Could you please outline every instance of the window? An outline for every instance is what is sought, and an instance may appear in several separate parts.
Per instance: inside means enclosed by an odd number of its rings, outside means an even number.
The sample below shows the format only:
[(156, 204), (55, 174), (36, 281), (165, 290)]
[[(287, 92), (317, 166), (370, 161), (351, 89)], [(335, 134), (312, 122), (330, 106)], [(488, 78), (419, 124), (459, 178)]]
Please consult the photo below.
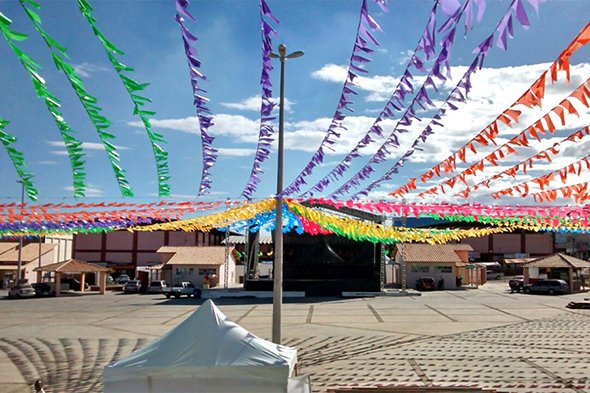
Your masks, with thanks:
[(452, 266), (436, 266), (436, 270), (440, 273), (452, 273)]
[(207, 274), (211, 275), (212, 274), (217, 274), (217, 270), (214, 268), (199, 268), (198, 270), (198, 274), (201, 276), (203, 276)]
[(430, 271), (430, 267), (428, 266), (424, 266), (413, 264), (411, 266), (411, 271), (414, 273), (429, 273)]

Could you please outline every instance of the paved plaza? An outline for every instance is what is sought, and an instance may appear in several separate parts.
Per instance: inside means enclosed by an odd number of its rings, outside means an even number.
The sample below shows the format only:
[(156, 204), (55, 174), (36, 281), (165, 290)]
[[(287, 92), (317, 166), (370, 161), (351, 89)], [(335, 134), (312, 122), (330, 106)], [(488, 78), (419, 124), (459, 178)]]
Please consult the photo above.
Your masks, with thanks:
[[(585, 298), (589, 294), (577, 294), (558, 297), (510, 294), (506, 282), (492, 282), (478, 289), (429, 292), (421, 296), (350, 299), (289, 299), (283, 309), (283, 343), (297, 347), (302, 372), (311, 375), (313, 392), (323, 392), (333, 387), (400, 385), (429, 386), (474, 386), (505, 392), (590, 392), (590, 310), (571, 310), (564, 308), (568, 302)], [(0, 299), (0, 392), (30, 392), (32, 383), (39, 378), (47, 384), (46, 392), (96, 392), (102, 390), (102, 371), (104, 366), (153, 340), (183, 321), (203, 301), (192, 299), (168, 300), (161, 296), (110, 293), (104, 296), (92, 295), (10, 301)], [(245, 299), (221, 299), (215, 303), (233, 320), (259, 336), (270, 338), (272, 306), (269, 300)]]

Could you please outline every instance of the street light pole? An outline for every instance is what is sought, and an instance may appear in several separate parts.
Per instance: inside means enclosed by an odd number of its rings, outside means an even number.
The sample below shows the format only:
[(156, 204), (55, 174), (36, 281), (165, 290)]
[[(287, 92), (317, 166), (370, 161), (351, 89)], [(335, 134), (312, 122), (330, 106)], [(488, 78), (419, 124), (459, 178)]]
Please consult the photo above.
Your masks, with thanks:
[(286, 59), (293, 59), (304, 55), (303, 51), (296, 51), (286, 56), (286, 47), (283, 43), (278, 46), (279, 54), (271, 53), (270, 58), (279, 58), (281, 66), (280, 75), (279, 125), (277, 175), (276, 215), (274, 255), (273, 278), (273, 306), (272, 329), (272, 341), (277, 344), (281, 344), (281, 319), (282, 297), (283, 271), (283, 234), (282, 230), (283, 198), (282, 194), (283, 188), (283, 161), (284, 139), (284, 91), (285, 65)]
[[(22, 258), (22, 251), (23, 243), (22, 236), (19, 236), (18, 256), (17, 269), (17, 277), (14, 284), (19, 285), (20, 283), (21, 278)], [(16, 181), (21, 183), (22, 188), (21, 189), (21, 210), (23, 207), (24, 203), (24, 199), (25, 187), (24, 182), (20, 181)]]

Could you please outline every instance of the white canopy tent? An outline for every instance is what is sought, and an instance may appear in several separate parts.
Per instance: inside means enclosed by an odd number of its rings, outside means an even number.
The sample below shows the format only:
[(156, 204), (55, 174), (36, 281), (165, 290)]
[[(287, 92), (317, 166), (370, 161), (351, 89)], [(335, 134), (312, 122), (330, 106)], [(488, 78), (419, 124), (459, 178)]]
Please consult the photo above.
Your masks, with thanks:
[(296, 349), (275, 344), (257, 337), (232, 321), (218, 309), (212, 301), (208, 300), (181, 324), (147, 346), (104, 368), (104, 393), (124, 392), (128, 393), (141, 392), (179, 392), (220, 393), (248, 392), (257, 393), (304, 392), (309, 391), (309, 380), (292, 379), (297, 361)]

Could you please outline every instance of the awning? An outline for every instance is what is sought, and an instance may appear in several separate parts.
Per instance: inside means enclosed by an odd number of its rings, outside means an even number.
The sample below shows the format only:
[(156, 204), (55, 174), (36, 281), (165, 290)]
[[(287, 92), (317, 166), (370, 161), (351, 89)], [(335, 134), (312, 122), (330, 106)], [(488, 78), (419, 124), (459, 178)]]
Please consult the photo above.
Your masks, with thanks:
[(16, 271), (18, 270), (18, 266), (16, 265), (0, 265), (0, 271)]

